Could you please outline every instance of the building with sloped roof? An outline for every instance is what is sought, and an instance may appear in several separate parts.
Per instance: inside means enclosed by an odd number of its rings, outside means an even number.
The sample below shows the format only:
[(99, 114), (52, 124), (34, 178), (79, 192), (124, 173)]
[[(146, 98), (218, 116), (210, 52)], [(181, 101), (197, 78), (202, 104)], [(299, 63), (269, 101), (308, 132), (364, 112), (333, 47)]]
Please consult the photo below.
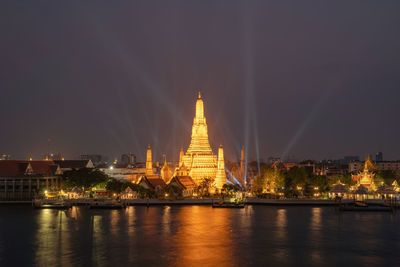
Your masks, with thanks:
[(87, 160), (55, 160), (54, 163), (59, 165), (62, 172), (63, 172), (71, 170), (76, 170), (84, 168), (93, 168), (95, 167), (91, 160), (89, 159)]
[(197, 188), (197, 184), (194, 181), (190, 176), (174, 176), (170, 181), (168, 184), (168, 185), (172, 185), (176, 186), (182, 190), (182, 193), (183, 197), (188, 197), (193, 196)]
[(166, 183), (164, 181), (161, 177), (157, 175), (158, 176), (142, 176), (139, 180), (137, 184), (147, 189), (154, 190), (160, 190), (165, 188), (166, 187)]
[(12, 160), (2, 160), (0, 163), (0, 199), (5, 200), (30, 200), (36, 196), (46, 191), (58, 190), (59, 186), (59, 175), (62, 174), (59, 166), (53, 161), (34, 161)]

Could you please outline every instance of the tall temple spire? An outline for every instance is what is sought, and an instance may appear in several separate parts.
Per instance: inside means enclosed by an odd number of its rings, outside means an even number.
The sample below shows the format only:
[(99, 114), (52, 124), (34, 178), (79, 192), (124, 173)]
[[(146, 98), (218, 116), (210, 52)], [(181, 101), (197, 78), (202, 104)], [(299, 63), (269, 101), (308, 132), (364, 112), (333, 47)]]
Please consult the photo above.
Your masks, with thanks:
[(222, 189), (223, 185), (226, 184), (226, 175), (224, 161), (224, 157), (223, 148), (221, 144), (218, 151), (218, 163), (216, 176), (215, 180), (215, 184), (216, 188), (221, 189)]
[[(200, 124), (204, 118), (204, 104), (202, 99), (201, 96), (200, 91), (199, 94), (198, 98), (196, 102), (196, 114), (195, 118)], [(204, 122), (205, 124), (205, 121)]]
[(199, 97), (196, 102), (196, 112), (192, 128), (192, 133), (191, 142), (186, 154), (202, 153), (213, 154), (209, 143), (208, 136), (208, 130), (206, 120), (204, 116), (204, 103), (199, 92)]
[(246, 185), (245, 184), (244, 178), (245, 160), (245, 153), (244, 148), (242, 145), (241, 151), (240, 168), (240, 175), (239, 179), (242, 186)]
[(182, 166), (183, 162), (184, 152), (182, 147), (180, 151), (179, 162), (179, 167)]
[(146, 167), (145, 174), (146, 176), (153, 175), (153, 169), (152, 158), (152, 154), (150, 144), (149, 144), (147, 149), (146, 162)]

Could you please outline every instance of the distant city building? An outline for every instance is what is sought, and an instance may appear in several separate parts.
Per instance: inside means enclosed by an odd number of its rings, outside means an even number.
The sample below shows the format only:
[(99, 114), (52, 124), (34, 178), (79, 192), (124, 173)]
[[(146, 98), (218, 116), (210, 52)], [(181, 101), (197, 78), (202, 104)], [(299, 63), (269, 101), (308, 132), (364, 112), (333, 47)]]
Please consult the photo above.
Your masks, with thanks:
[[(396, 171), (400, 170), (400, 161), (377, 161), (379, 162), (375, 162), (375, 167), (377, 171)], [(355, 161), (350, 163), (349, 162), (348, 171), (352, 173), (357, 172), (361, 170), (364, 164), (363, 162), (359, 161)]]
[(43, 160), (62, 160), (62, 157), (60, 153), (48, 153), (50, 154), (45, 154), (43, 158)]
[(343, 159), (343, 161), (339, 163), (345, 165), (346, 163), (346, 165), (353, 161), (357, 161), (361, 160), (359, 158), (359, 156), (345, 156)]
[(381, 152), (377, 152), (375, 156), (375, 160), (376, 162), (380, 162), (383, 161), (383, 153)]
[(121, 159), (120, 164), (125, 165), (129, 165), (127, 164), (134, 165), (136, 161), (136, 156), (133, 154), (129, 153), (127, 154), (123, 154), (121, 155)]
[(146, 176), (153, 178), (159, 178), (160, 168), (153, 166), (152, 159), (151, 150), (150, 146), (148, 146), (146, 158), (146, 162), (136, 162), (133, 164), (111, 164), (109, 165), (105, 164), (97, 166), (99, 169), (109, 176), (116, 179), (136, 183), (140, 180), (141, 177)]
[(106, 166), (101, 166), (99, 169), (109, 176), (116, 179), (123, 181), (130, 181), (128, 182), (136, 183), (139, 179), (141, 177), (145, 175), (145, 168), (144, 164), (139, 164), (134, 167), (130, 165), (126, 165)]
[(82, 154), (81, 156), (80, 154), (80, 159), (83, 160), (91, 160), (91, 162), (95, 165), (101, 164), (104, 160), (104, 157), (102, 155), (96, 154)]
[(3, 153), (3, 154), (0, 155), (0, 160), (10, 160), (11, 158), (12, 157), (8, 154)]

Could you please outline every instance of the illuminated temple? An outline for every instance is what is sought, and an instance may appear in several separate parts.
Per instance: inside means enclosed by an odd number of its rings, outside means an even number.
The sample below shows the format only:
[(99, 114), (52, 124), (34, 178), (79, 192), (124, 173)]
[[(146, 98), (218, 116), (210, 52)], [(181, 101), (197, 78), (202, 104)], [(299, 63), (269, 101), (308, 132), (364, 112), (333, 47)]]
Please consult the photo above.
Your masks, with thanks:
[(204, 115), (204, 104), (200, 92), (196, 104), (196, 109), (192, 129), (191, 142), (185, 154), (182, 149), (180, 153), (179, 164), (175, 174), (179, 176), (189, 175), (198, 185), (205, 178), (210, 178), (214, 180), (214, 184), (216, 188), (221, 189), (226, 182), (226, 176), (224, 164), (224, 155), (222, 146), (219, 147), (218, 156), (214, 155), (209, 143), (206, 119)]
[(356, 188), (361, 185), (365, 187), (369, 190), (371, 191), (375, 191), (376, 190), (376, 186), (374, 180), (375, 175), (374, 170), (375, 172), (376, 168), (372, 161), (370, 157), (370, 155), (369, 154), (364, 164), (363, 170), (362, 170), (358, 173), (356, 175), (352, 175), (353, 180), (357, 181), (357, 185), (353, 188)]

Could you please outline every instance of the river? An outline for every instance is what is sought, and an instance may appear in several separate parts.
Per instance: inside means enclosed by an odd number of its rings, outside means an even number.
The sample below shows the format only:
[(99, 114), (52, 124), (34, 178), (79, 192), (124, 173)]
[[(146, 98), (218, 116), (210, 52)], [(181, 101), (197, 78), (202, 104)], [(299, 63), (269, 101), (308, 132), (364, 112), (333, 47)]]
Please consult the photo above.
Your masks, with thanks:
[(0, 206), (0, 266), (156, 266), (242, 266), (246, 265), (261, 266), (342, 266), (400, 265), (400, 213), (368, 212), (360, 213), (354, 212), (340, 213), (333, 207), (316, 207), (298, 206), (294, 207), (260, 206), (248, 206), (244, 209), (216, 209), (206, 206), (185, 206), (129, 207), (123, 210), (91, 210), (84, 207), (74, 207), (67, 211), (34, 209), (30, 207), (14, 206)]

